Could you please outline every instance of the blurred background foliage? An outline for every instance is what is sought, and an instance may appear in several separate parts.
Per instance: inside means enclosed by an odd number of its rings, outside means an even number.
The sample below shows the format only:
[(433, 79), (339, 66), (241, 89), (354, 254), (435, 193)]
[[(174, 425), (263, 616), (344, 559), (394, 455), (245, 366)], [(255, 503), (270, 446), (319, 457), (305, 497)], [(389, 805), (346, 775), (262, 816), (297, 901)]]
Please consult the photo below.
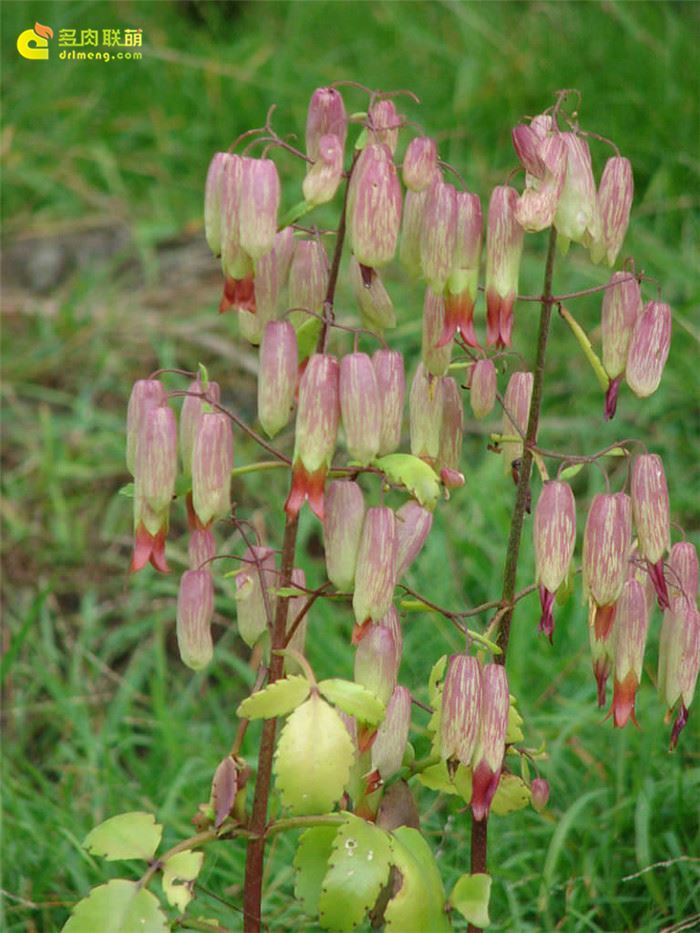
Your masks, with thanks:
[[(117, 492), (128, 479), (123, 462), (124, 409), (132, 381), (159, 367), (206, 364), (236, 412), (254, 420), (256, 354), (237, 339), (234, 317), (217, 317), (220, 272), (202, 244), (202, 189), (209, 158), (250, 127), (261, 125), (271, 104), (278, 132), (303, 134), (306, 104), (314, 88), (343, 78), (381, 89), (410, 88), (422, 104), (401, 97), (402, 112), (439, 140), (440, 150), (484, 199), (515, 167), (510, 127), (552, 103), (557, 88), (579, 88), (581, 126), (615, 141), (634, 166), (636, 193), (625, 253), (657, 281), (674, 314), (674, 339), (664, 381), (655, 396), (642, 402), (623, 389), (617, 419), (606, 425), (595, 379), (560, 320), (554, 321), (540, 439), (543, 447), (590, 453), (619, 437), (636, 436), (665, 459), (674, 518), (696, 544), (700, 541), (699, 278), (698, 34), (700, 6), (690, 3), (585, 3), (37, 2), (2, 3), (3, 159), (3, 573), (4, 881), (3, 930), (58, 930), (76, 899), (120, 867), (97, 864), (79, 845), (93, 824), (120, 811), (147, 808), (167, 824), (169, 842), (190, 834), (190, 821), (235, 733), (235, 708), (255, 676), (235, 631), (231, 581), (221, 579), (217, 595), (217, 654), (211, 668), (195, 677), (180, 664), (173, 639), (177, 574), (160, 578), (148, 570), (129, 580), (130, 503)], [(668, 730), (654, 690), (659, 614), (654, 617), (638, 708), (639, 727), (616, 732), (595, 707), (584, 609), (579, 592), (558, 614), (554, 648), (536, 636), (536, 600), (524, 601), (516, 613), (509, 666), (511, 689), (519, 697), (530, 747), (546, 743), (552, 802), (543, 818), (528, 810), (490, 822), (490, 857), (494, 930), (679, 930), (700, 925), (700, 734), (696, 709), (676, 754), (667, 753)], [(513, 492), (499, 459), (485, 450), (497, 418), (485, 426), (469, 421), (463, 456), (468, 485), (439, 507), (430, 543), (408, 579), (412, 587), (455, 609), (498, 595)], [(59, 28), (143, 28), (143, 60), (110, 63), (61, 61), (27, 62), (15, 54), (15, 38), (36, 21)], [(222, 842), (208, 851), (199, 892), (200, 911), (232, 930), (241, 928), (242, 846)], [(468, 864), (469, 819), (454, 801), (421, 790), (421, 810), (448, 889)], [(434, 658), (461, 645), (440, 616), (407, 614), (402, 680), (421, 696)], [(351, 675), (350, 611), (316, 605), (311, 618), (308, 654), (319, 675)], [(316, 929), (292, 901), (292, 839), (276, 838), (269, 864), (265, 910), (271, 929)], [(278, 543), (286, 479), (275, 473), (234, 482), (238, 512)], [(397, 266), (387, 274), (400, 324), (389, 339), (414, 359), (420, 333), (421, 290), (408, 285)], [(575, 246), (555, 272), (559, 292), (604, 282), (608, 275)], [(318, 525), (304, 514), (299, 557), (312, 585), (324, 575)], [(540, 291), (545, 235), (528, 237), (520, 291)], [(517, 310), (514, 349), (532, 359), (536, 305)], [(186, 565), (185, 516), (175, 508), (169, 555), (176, 572)], [(300, 198), (301, 167), (279, 153), (286, 207)], [(590, 468), (574, 480), (582, 529), (586, 499), (603, 485), (599, 471)], [(600, 299), (592, 296), (572, 308), (596, 341)], [(532, 578), (529, 519), (519, 580), (525, 586)], [(241, 548), (229, 525), (218, 528), (222, 553)], [(239, 464), (258, 458), (245, 438), (236, 438)], [(424, 753), (426, 716), (416, 712), (415, 746)], [(607, 465), (615, 489), (625, 482), (624, 462)], [(347, 287), (341, 282), (339, 311), (354, 314)], [(364, 109), (363, 94), (347, 90), (349, 109)], [(599, 171), (610, 150), (594, 143), (594, 164)], [(251, 729), (245, 752), (254, 757), (256, 730)]]

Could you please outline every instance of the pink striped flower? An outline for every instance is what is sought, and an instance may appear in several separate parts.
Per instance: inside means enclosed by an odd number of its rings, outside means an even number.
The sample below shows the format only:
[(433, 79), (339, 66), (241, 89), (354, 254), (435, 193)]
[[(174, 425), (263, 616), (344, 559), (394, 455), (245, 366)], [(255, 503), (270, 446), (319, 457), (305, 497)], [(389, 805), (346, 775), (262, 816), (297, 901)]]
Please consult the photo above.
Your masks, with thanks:
[(636, 692), (640, 682), (648, 625), (648, 610), (643, 586), (637, 580), (628, 579), (625, 583), (617, 603), (614, 625), (614, 688), (613, 699), (610, 713), (613, 717), (615, 726), (621, 729), (631, 717), (636, 724), (634, 708)]
[(553, 605), (557, 590), (566, 577), (575, 546), (576, 524), (575, 501), (570, 487), (567, 483), (554, 480), (545, 483), (536, 506), (533, 527), (536, 579), (540, 586), (540, 597), (542, 614), (538, 628), (552, 641), (554, 628)]
[(659, 302), (649, 302), (644, 308), (634, 327), (629, 347), (625, 377), (627, 382), (634, 394), (641, 398), (649, 397), (658, 388), (670, 347), (671, 333), (671, 311), (669, 305)]
[(391, 605), (397, 577), (397, 545), (396, 522), (394, 513), (389, 507), (375, 507), (367, 510), (365, 517), (358, 551), (353, 598), (353, 608), (357, 624), (361, 625), (369, 619), (379, 621), (388, 611)]
[(524, 233), (523, 229), (517, 221), (515, 212), (518, 199), (517, 190), (507, 186), (497, 186), (493, 190), (489, 204), (487, 234), (486, 280), (485, 284), (487, 304), (487, 344), (501, 348), (510, 346), (511, 340), (513, 308), (517, 292)]
[(670, 509), (668, 491), (661, 458), (656, 455), (641, 455), (635, 460), (632, 468), (631, 489), (632, 511), (638, 537), (640, 556), (646, 560), (648, 571), (655, 587), (660, 608), (664, 609), (669, 607), (669, 597), (664, 574), (664, 564), (663, 557), (670, 544)]
[(610, 267), (614, 264), (623, 242), (628, 227), (634, 188), (631, 163), (625, 157), (615, 156), (607, 161), (601, 179), (597, 197), (598, 209), (600, 217), (600, 235), (591, 245), (591, 258), (596, 264), (604, 258)]
[(504, 754), (510, 700), (506, 672), (504, 666), (492, 663), (484, 666), (482, 671), (481, 722), (479, 736), (472, 759), (473, 775), (471, 806), (474, 819), (478, 821), (486, 819), (500, 779)]
[(377, 456), (380, 442), (382, 419), (381, 403), (375, 371), (370, 358), (367, 354), (358, 352), (349, 354), (342, 358), (340, 363), (339, 392), (341, 415), (347, 446), (351, 457), (365, 466)]

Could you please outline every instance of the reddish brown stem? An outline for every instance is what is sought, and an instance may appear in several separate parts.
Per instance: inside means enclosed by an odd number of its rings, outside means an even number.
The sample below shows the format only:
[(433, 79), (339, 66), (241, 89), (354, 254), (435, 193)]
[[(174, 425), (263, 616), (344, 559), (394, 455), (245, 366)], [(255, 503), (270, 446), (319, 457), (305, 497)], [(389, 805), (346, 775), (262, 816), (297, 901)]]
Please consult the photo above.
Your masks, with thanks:
[[(264, 722), (259, 751), (254, 800), (249, 828), (252, 834), (247, 846), (244, 898), (244, 933), (261, 933), (261, 906), (266, 824), (276, 730), (276, 720), (270, 719)], [(268, 675), (268, 683), (273, 683), (281, 677), (283, 672), (284, 657), (274, 652), (284, 646), (289, 597), (278, 597), (271, 639), (272, 650)], [(286, 519), (279, 586), (286, 587), (290, 586), (294, 564), (298, 524), (298, 517)]]

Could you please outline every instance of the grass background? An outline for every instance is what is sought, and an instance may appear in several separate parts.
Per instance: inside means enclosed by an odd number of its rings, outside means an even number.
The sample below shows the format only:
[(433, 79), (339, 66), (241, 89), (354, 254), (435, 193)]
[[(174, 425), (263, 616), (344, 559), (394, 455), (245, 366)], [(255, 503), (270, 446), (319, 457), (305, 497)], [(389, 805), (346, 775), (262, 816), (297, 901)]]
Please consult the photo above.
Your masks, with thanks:
[[(123, 462), (123, 417), (132, 381), (157, 367), (207, 364), (233, 408), (253, 419), (255, 354), (237, 342), (234, 322), (215, 314), (220, 285), (216, 264), (200, 249), (202, 187), (209, 158), (276, 105), (279, 132), (303, 132), (306, 103), (315, 86), (350, 78), (376, 88), (411, 88), (423, 103), (400, 108), (440, 141), (441, 154), (456, 165), (484, 200), (514, 165), (509, 129), (522, 117), (547, 107), (558, 87), (581, 89), (583, 126), (614, 140), (634, 165), (636, 194), (625, 252), (658, 281), (674, 312), (674, 340), (662, 388), (645, 402), (623, 390), (617, 419), (605, 425), (593, 376), (559, 321), (554, 323), (541, 436), (542, 445), (587, 453), (619, 437), (638, 436), (665, 460), (674, 517), (697, 545), (700, 538), (700, 412), (698, 408), (698, 5), (686, 3), (320, 3), (20, 2), (1, 5), (4, 107), (2, 207), (6, 245), (3, 344), (3, 467), (4, 737), (3, 930), (57, 930), (89, 887), (124, 868), (96, 863), (79, 845), (93, 824), (125, 809), (150, 809), (166, 824), (168, 842), (189, 834), (191, 818), (235, 732), (235, 707), (254, 677), (234, 630), (232, 589), (224, 580), (217, 591), (217, 654), (208, 672), (193, 677), (177, 659), (173, 630), (177, 575), (126, 577), (130, 546), (130, 504), (116, 493), (127, 477)], [(615, 732), (595, 708), (583, 605), (579, 595), (559, 611), (554, 649), (535, 636), (537, 609), (530, 599), (517, 609), (509, 665), (511, 688), (519, 696), (531, 746), (546, 741), (552, 800), (545, 818), (526, 811), (490, 823), (494, 930), (682, 930), (700, 924), (700, 745), (696, 715), (672, 756), (653, 687), (660, 617), (654, 617), (638, 711), (641, 728)], [(433, 533), (409, 583), (449, 607), (473, 605), (498, 594), (513, 491), (497, 458), (485, 451), (487, 427), (470, 423), (463, 453), (468, 485), (438, 510)], [(144, 56), (141, 62), (26, 62), (14, 53), (15, 37), (36, 20), (59, 28), (143, 27)], [(201, 912), (239, 930), (243, 849), (223, 842), (208, 851), (199, 889)], [(420, 807), (448, 889), (468, 864), (468, 820), (451, 801), (424, 791)], [(319, 674), (350, 675), (349, 612), (319, 606), (311, 617), (308, 656)], [(407, 616), (402, 681), (420, 692), (434, 658), (459, 644), (440, 618)], [(278, 839), (269, 866), (265, 907), (270, 929), (315, 929), (291, 901), (293, 839)], [(233, 485), (239, 510), (279, 541), (283, 478), (270, 474)], [(400, 317), (392, 342), (415, 356), (422, 296), (405, 285), (398, 269), (388, 274)], [(600, 283), (607, 277), (575, 246), (555, 274), (559, 291)], [(299, 558), (312, 582), (322, 580), (318, 527), (304, 515)], [(545, 240), (529, 237), (520, 290), (538, 292)], [(516, 349), (531, 358), (536, 314), (527, 305), (517, 312)], [(175, 510), (169, 555), (176, 571), (185, 566), (184, 517)], [(299, 199), (299, 168), (281, 156), (287, 206)], [(602, 484), (597, 470), (578, 475), (574, 488), (581, 506)], [(581, 300), (577, 316), (595, 336), (599, 299)], [(519, 582), (532, 579), (528, 520)], [(222, 552), (238, 546), (224, 523), (218, 531)], [(256, 452), (239, 438), (238, 463), (256, 459)], [(416, 714), (416, 747), (425, 748), (424, 719)], [(349, 106), (362, 110), (362, 95), (348, 91)], [(608, 152), (599, 145), (593, 153), (598, 170)], [(120, 248), (100, 247), (105, 229)], [(618, 463), (611, 476), (618, 489), (625, 477)], [(255, 729), (244, 751), (254, 755)], [(353, 310), (342, 289), (339, 307)]]

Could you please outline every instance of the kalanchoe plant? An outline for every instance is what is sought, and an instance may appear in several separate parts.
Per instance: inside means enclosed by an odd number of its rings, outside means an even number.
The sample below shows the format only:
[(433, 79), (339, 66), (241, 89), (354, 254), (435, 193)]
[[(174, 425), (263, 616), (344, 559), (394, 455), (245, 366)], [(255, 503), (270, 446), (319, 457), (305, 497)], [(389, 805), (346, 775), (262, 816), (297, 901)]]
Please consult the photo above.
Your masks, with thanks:
[[(299, 904), (327, 930), (351, 930), (369, 916), (373, 928), (445, 932), (457, 910), (474, 931), (489, 924), (488, 817), (528, 805), (543, 812), (557, 781), (529, 775), (547, 756), (524, 745), (524, 724), (508, 685), (509, 638), (516, 605), (539, 591), (542, 630), (552, 639), (554, 594), (572, 587), (582, 567), (599, 704), (606, 704), (606, 679), (613, 674), (611, 717), (618, 728), (635, 719), (635, 700), (645, 685), (644, 652), (648, 634), (658, 629), (652, 583), (662, 608), (657, 688), (676, 742), (687, 721), (700, 665), (697, 552), (689, 541), (671, 542), (671, 506), (659, 456), (636, 451), (628, 486), (613, 471), (589, 504), (581, 554), (575, 554), (576, 502), (568, 480), (586, 465), (603, 466), (607, 454), (630, 457), (634, 442), (622, 441), (591, 455), (539, 447), (549, 333), (557, 307), (606, 393), (606, 415), (612, 417), (622, 377), (640, 399), (657, 389), (670, 344), (671, 310), (657, 295), (642, 308), (646, 280), (626, 258), (610, 280), (565, 300), (602, 292), (602, 358), (552, 285), (556, 256), (577, 242), (613, 266), (622, 248), (632, 200), (631, 164), (615, 149), (596, 188), (589, 138), (566, 108), (571, 91), (558, 93), (554, 106), (512, 130), (525, 185), (498, 184), (490, 193), (441, 160), (435, 140), (412, 132), (391, 95), (371, 91), (350, 117), (337, 86), (314, 90), (308, 109), (304, 155), (267, 125), (214, 156), (205, 184), (205, 235), (224, 275), (222, 310), (233, 309), (243, 338), (259, 346), (258, 420), (275, 447), (241, 419), (230, 385), (190, 373), (186, 387), (167, 390), (164, 372), (136, 382), (128, 407), (127, 462), (134, 479), (135, 545), (131, 568), (166, 570), (165, 545), (172, 499), (185, 501), (189, 537), (179, 593), (174, 619), (182, 661), (195, 670), (218, 664), (211, 633), (215, 580), (235, 597), (237, 633), (260, 667), (253, 691), (230, 716), (234, 747), (219, 749), (210, 797), (195, 817), (198, 833), (156, 858), (162, 828), (145, 812), (113, 818), (89, 835), (87, 847), (149, 862), (140, 881), (114, 880), (78, 904), (65, 930), (86, 931), (100, 910), (127, 916), (134, 929), (167, 930), (163, 908), (146, 886), (161, 871), (165, 896), (183, 927), (207, 843), (222, 839), (247, 848), (240, 911), (246, 933), (267, 929), (262, 903), (266, 843), (279, 832), (303, 827), (294, 859)], [(448, 608), (409, 587), (430, 544), (433, 516), (467, 476), (465, 496), (474, 495), (462, 454), (464, 389), (476, 418), (487, 418), (497, 404), (503, 427), (488, 448), (499, 453), (516, 486), (500, 594), (479, 606)], [(456, 802), (449, 820), (471, 820), (471, 860), (447, 897), (435, 856), (421, 829), (421, 806), (437, 789)], [(414, 611), (427, 621), (439, 613), (463, 640), (440, 658), (411, 658), (423, 681), (405, 682), (401, 664), (405, 615)], [(316, 624), (314, 604), (327, 598), (345, 629), (351, 678), (317, 679), (305, 653), (305, 637), (325, 654), (325, 634)], [(276, 468), (285, 473), (287, 494), (270, 482), (265, 522), (270, 541), (230, 503), (231, 475)], [(519, 264), (531, 231), (550, 231), (542, 293), (518, 295)], [(298, 518), (307, 501), (312, 513), (303, 520), (322, 525), (325, 560), (299, 567)], [(512, 352), (514, 305), (540, 304), (538, 342)], [(269, 460), (233, 466), (232, 423), (260, 443)], [(411, 389), (405, 399), (406, 359), (389, 340), (397, 322), (423, 341), (410, 355)], [(336, 230), (302, 225), (301, 220), (321, 203), (340, 208)], [(520, 593), (515, 586), (523, 540), (533, 540), (535, 576)], [(296, 196), (280, 189), (277, 158), (298, 157)], [(235, 534), (233, 552), (216, 561), (219, 524)], [(485, 274), (480, 282), (481, 204), (488, 204)], [(395, 257), (408, 274), (408, 285), (394, 306)], [(357, 313), (335, 300), (339, 281), (355, 294)], [(179, 479), (175, 397), (184, 395), (179, 434), (183, 476)], [(531, 537), (522, 538), (526, 515), (536, 498)], [(280, 206), (297, 198), (300, 184), (305, 198), (282, 216)], [(427, 729), (413, 721), (419, 706), (430, 715)], [(262, 719), (257, 747), (246, 726)], [(415, 757), (413, 742), (431, 745), (425, 758)], [(533, 464), (544, 482), (536, 497)], [(471, 592), (467, 576), (457, 590)], [(263, 158), (250, 154), (262, 142)]]

